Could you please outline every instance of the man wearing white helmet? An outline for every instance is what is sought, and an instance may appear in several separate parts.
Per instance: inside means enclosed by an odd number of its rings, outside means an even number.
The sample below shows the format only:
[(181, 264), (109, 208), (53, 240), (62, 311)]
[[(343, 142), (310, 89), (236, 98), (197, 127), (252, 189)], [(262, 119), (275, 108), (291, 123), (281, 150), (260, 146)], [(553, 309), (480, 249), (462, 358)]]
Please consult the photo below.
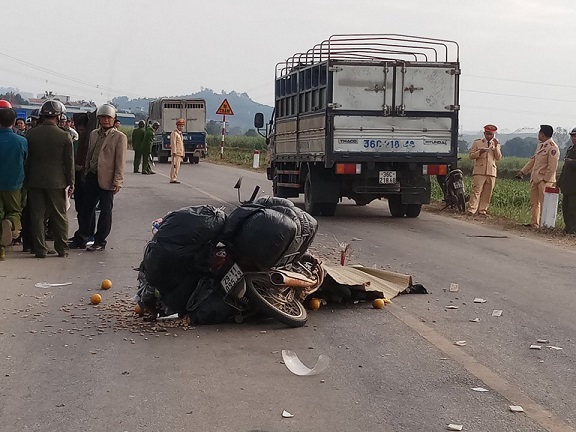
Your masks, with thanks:
[(97, 114), (99, 128), (92, 131), (89, 138), (88, 150), (84, 167), (85, 181), (84, 188), (84, 200), (82, 204), (78, 220), (79, 226), (70, 245), (71, 248), (84, 248), (91, 234), (90, 231), (91, 223), (94, 217), (96, 205), (100, 202), (100, 213), (94, 237), (94, 243), (86, 248), (87, 251), (103, 251), (107, 243), (107, 238), (112, 228), (112, 212), (114, 195), (119, 192), (123, 184), (124, 170), (127, 147), (127, 138), (125, 134), (114, 128), (114, 122), (116, 118), (116, 108), (108, 103), (98, 107)]

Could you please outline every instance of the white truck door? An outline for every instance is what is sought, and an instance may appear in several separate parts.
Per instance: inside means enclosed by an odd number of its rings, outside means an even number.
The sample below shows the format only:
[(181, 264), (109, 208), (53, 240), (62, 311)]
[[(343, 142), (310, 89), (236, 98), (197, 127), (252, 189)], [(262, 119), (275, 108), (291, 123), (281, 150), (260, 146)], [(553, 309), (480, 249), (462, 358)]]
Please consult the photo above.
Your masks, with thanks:
[(163, 109), (161, 127), (163, 132), (172, 132), (175, 128), (175, 124), (177, 119), (182, 118), (184, 112), (184, 108), (182, 100), (163, 100)]
[(395, 85), (396, 98), (395, 102), (397, 110), (403, 111), (446, 112), (457, 110), (458, 101), (457, 94), (457, 84), (458, 74), (455, 67), (434, 65), (432, 66), (419, 66), (406, 64), (397, 66), (396, 75), (396, 87)]
[(333, 68), (333, 109), (338, 110), (362, 110), (385, 111), (391, 106), (392, 102), (393, 76), (392, 71), (392, 67), (384, 66), (335, 65)]

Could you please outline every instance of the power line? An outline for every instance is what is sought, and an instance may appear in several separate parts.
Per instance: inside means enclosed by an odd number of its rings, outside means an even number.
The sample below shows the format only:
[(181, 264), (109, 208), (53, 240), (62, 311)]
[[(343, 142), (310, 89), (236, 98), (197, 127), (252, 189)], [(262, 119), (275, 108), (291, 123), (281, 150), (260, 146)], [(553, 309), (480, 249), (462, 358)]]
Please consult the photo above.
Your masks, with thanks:
[(466, 74), (466, 76), (479, 78), (492, 80), (503, 81), (522, 83), (527, 84), (540, 85), (556, 87), (567, 88), (576, 88), (576, 86), (571, 85), (559, 84), (548, 83), (529, 81), (513, 79), (502, 78), (490, 77), (478, 75), (470, 74)]
[(504, 93), (490, 92), (474, 90), (464, 89), (460, 89), (465, 92), (485, 94), (501, 96), (505, 96), (523, 98), (542, 100), (550, 101), (554, 101), (574, 103), (576, 102), (576, 100), (570, 100), (550, 98), (545, 98), (533, 96), (522, 95), (508, 94)]
[[(518, 110), (512, 109), (498, 108), (497, 111), (511, 112), (514, 113), (533, 114), (543, 116), (564, 117), (573, 119), (575, 115), (550, 113), (539, 111), (540, 112), (530, 111)], [(488, 110), (493, 112), (497, 110), (493, 107), (489, 107), (477, 106), (462, 104), (461, 111), (465, 109), (473, 109)]]

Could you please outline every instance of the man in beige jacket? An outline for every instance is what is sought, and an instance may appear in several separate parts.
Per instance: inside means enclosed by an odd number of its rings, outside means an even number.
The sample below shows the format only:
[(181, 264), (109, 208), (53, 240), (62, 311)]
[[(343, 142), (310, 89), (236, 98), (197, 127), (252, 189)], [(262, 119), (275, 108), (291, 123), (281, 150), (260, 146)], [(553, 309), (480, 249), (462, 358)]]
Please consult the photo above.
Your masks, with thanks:
[(531, 226), (537, 229), (540, 225), (541, 208), (544, 198), (544, 192), (546, 187), (555, 185), (556, 179), (556, 174), (560, 153), (558, 146), (552, 139), (553, 129), (551, 125), (541, 125), (538, 135), (539, 142), (534, 155), (524, 167), (520, 171), (516, 177), (521, 179), (522, 177), (530, 172), (530, 177), (531, 193), (530, 197), (531, 207)]
[(477, 211), (479, 215), (487, 215), (487, 211), (491, 200), (497, 174), (497, 163), (502, 157), (500, 142), (494, 137), (497, 130), (496, 126), (489, 124), (484, 127), (484, 138), (475, 140), (469, 152), (470, 159), (474, 161), (473, 176), (473, 187), (468, 207), (468, 214), (475, 215)]
[(124, 170), (127, 148), (127, 138), (125, 134), (114, 128), (114, 121), (116, 117), (116, 110), (111, 104), (105, 104), (98, 108), (97, 113), (99, 128), (92, 131), (89, 138), (88, 151), (84, 167), (85, 181), (84, 200), (78, 220), (79, 228), (70, 244), (70, 248), (82, 248), (86, 246), (90, 233), (91, 222), (95, 216), (96, 205), (100, 202), (100, 213), (93, 244), (85, 249), (89, 251), (104, 251), (106, 244), (106, 239), (111, 231), (112, 223), (112, 212), (114, 195), (119, 192), (123, 184)]
[(176, 122), (176, 129), (173, 130), (170, 136), (171, 155), (172, 163), (170, 175), (170, 183), (174, 183), (178, 184), (181, 183), (177, 179), (181, 163), (185, 155), (185, 151), (184, 147), (182, 131), (185, 125), (185, 119), (178, 119)]

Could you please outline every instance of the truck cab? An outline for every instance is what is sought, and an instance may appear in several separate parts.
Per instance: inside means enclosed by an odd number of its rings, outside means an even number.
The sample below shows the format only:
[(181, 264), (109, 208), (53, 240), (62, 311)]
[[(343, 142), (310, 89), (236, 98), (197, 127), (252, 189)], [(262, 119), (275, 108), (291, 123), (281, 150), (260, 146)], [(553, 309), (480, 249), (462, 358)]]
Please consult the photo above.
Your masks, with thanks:
[(153, 147), (152, 154), (157, 157), (160, 163), (167, 163), (171, 154), (170, 141), (170, 136), (175, 127), (176, 121), (181, 118), (185, 120), (185, 126), (182, 132), (184, 144), (185, 152), (184, 162), (188, 161), (195, 164), (200, 162), (200, 158), (206, 157), (207, 153), (206, 138), (206, 103), (204, 99), (161, 98), (150, 103), (149, 108), (149, 120), (158, 122), (160, 126), (156, 132)]

